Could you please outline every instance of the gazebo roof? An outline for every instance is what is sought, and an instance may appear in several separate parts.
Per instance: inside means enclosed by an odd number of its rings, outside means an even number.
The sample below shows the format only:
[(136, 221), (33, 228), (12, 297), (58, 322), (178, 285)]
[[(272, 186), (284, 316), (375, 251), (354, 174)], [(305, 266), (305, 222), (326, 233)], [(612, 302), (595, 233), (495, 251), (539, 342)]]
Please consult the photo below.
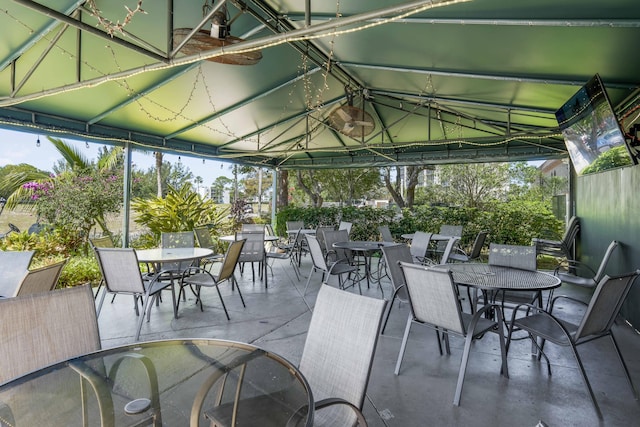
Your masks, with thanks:
[[(534, 0), (519, 3), (507, 0), (433, 1), (366, 0), (311, 1), (297, 0), (228, 0), (225, 5), (232, 35), (241, 39), (238, 43), (221, 48), (209, 37), (190, 41), (175, 53), (180, 44), (172, 35), (188, 36), (192, 29), (212, 27), (208, 14), (221, 9), (221, 1), (153, 0), (6, 0), (0, 8), (0, 127), (49, 133), (64, 137), (118, 144), (127, 141), (144, 148), (283, 169), (354, 167), (561, 158), (568, 155), (553, 113), (597, 72), (601, 77), (625, 131), (635, 122), (634, 110), (640, 103), (640, 57), (635, 50), (640, 34), (640, 9), (636, 0)], [(334, 110), (349, 103), (358, 109), (344, 114)], [(341, 120), (358, 119), (354, 128)], [(249, 66), (222, 63), (236, 60)]]

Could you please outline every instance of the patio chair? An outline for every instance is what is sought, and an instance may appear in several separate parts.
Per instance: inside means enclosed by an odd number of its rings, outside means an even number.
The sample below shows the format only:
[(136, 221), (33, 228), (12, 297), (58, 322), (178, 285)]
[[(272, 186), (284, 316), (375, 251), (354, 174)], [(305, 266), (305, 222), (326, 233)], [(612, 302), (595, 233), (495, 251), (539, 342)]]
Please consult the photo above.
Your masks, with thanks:
[(382, 225), (378, 227), (378, 230), (381, 236), (382, 241), (385, 242), (394, 242), (394, 239), (391, 233), (388, 225)]
[(241, 232), (265, 232), (265, 224), (251, 224), (243, 223), (241, 226)]
[(508, 371), (505, 342), (502, 326), (503, 322), (501, 310), (495, 310), (497, 321), (491, 320), (484, 317), (489, 310), (496, 307), (492, 304), (488, 304), (472, 315), (462, 312), (459, 302), (456, 288), (450, 272), (445, 270), (431, 268), (411, 263), (401, 262), (400, 264), (404, 277), (411, 313), (408, 318), (394, 373), (398, 376), (407, 344), (410, 330), (413, 323), (419, 323), (433, 327), (437, 331), (442, 330), (446, 331), (444, 338), (447, 354), (450, 354), (449, 341), (449, 334), (459, 335), (465, 339), (465, 344), (454, 397), (453, 404), (459, 406), (470, 351), (473, 340), (482, 338), (488, 332), (496, 333), (499, 339), (502, 359), (501, 374), (508, 378)]
[(351, 222), (341, 221), (340, 221), (338, 226), (338, 230), (346, 230), (349, 235), (351, 234), (352, 224)]
[(546, 255), (559, 258), (565, 258), (568, 260), (575, 260), (575, 242), (580, 229), (579, 217), (572, 216), (568, 223), (564, 234), (561, 240), (558, 241), (540, 238), (534, 238), (532, 242), (536, 247), (537, 253), (540, 255)]
[(385, 316), (383, 325), (380, 334), (384, 334), (389, 317), (394, 303), (397, 298), (400, 303), (408, 302), (403, 274), (399, 262), (413, 263), (413, 258), (409, 248), (405, 243), (391, 246), (384, 246), (381, 248), (387, 272), (394, 290), (393, 294), (390, 300), (389, 307)]
[(619, 245), (618, 241), (613, 240), (609, 245), (603, 257), (597, 270), (595, 271), (585, 263), (577, 260), (567, 260), (567, 267), (559, 266), (553, 273), (564, 283), (565, 283), (587, 288), (595, 288), (605, 275), (605, 271), (613, 253)]
[[(98, 237), (94, 238), (89, 238), (89, 243), (92, 249), (97, 247), (106, 248), (114, 248), (115, 246), (111, 237), (107, 235), (107, 236)], [(104, 280), (105, 279), (101, 278), (94, 295), (94, 298), (97, 298), (101, 290), (104, 285)], [(113, 303), (116, 295), (114, 294), (111, 302)]]
[(133, 295), (135, 301), (142, 300), (142, 313), (139, 313), (137, 303), (135, 304), (136, 312), (139, 318), (134, 340), (138, 341), (145, 313), (149, 322), (150, 318), (150, 312), (153, 300), (163, 289), (171, 289), (174, 317), (178, 318), (175, 290), (173, 280), (166, 281), (161, 279), (164, 275), (164, 271), (157, 272), (148, 282), (144, 280), (140, 271), (137, 256), (133, 248), (94, 248), (100, 269), (105, 282), (105, 289), (102, 293), (98, 306), (97, 312), (99, 316), (106, 293), (124, 294)]
[(267, 267), (267, 260), (264, 239), (264, 232), (243, 232), (242, 235), (245, 241), (239, 259), (241, 275), (244, 269), (244, 264), (251, 263), (252, 275), (253, 282), (255, 282), (255, 271), (254, 264), (258, 263), (259, 278), (264, 278), (265, 288), (268, 286)]
[[(440, 227), (438, 234), (445, 236), (456, 237), (461, 238), (463, 230), (463, 226), (459, 225), (447, 225), (445, 224)], [(448, 241), (437, 241), (436, 245), (436, 249), (432, 256), (436, 259), (440, 258), (441, 254), (444, 252)]]
[(0, 270), (2, 273), (2, 279), (0, 282), (0, 296), (4, 297), (8, 297), (15, 294), (16, 291), (28, 270), (29, 266), (36, 251), (0, 251)]
[[(623, 303), (633, 284), (640, 273), (640, 270), (615, 277), (604, 276), (599, 282), (588, 304), (573, 298), (561, 295), (553, 298), (548, 311), (543, 310), (536, 306), (528, 304), (517, 305), (512, 314), (507, 342), (508, 349), (515, 329), (526, 331), (532, 342), (538, 349), (538, 361), (543, 356), (546, 361), (549, 375), (551, 375), (549, 359), (544, 352), (545, 341), (561, 346), (570, 347), (575, 358), (583, 380), (589, 393), (591, 400), (599, 418), (602, 419), (602, 415), (578, 352), (577, 347), (582, 344), (604, 337), (610, 338), (617, 355), (636, 400), (638, 399), (638, 393), (631, 379), (625, 362), (613, 334), (612, 327)], [(578, 325), (562, 320), (552, 312), (561, 298), (587, 307)], [(522, 309), (528, 314), (523, 317), (516, 317)], [(542, 342), (538, 344), (537, 338), (542, 338)]]
[(410, 251), (413, 258), (414, 262), (421, 263), (429, 262), (427, 256), (427, 252), (429, 249), (432, 234), (420, 231), (416, 231), (410, 245)]
[[(297, 258), (296, 248), (295, 244), (286, 243), (274, 246), (270, 250), (266, 252), (267, 265), (271, 270), (273, 276), (273, 270), (272, 266), (268, 264), (268, 260), (289, 260), (289, 262), (292, 267), (298, 281), (300, 280), (300, 275)], [(299, 229), (295, 237), (294, 241), (297, 241), (301, 232)]]
[(464, 262), (479, 261), (481, 258), (482, 250), (484, 246), (488, 232), (486, 231), (482, 231), (477, 234), (473, 244), (470, 252), (466, 253), (465, 251), (458, 247), (457, 246), (455, 250), (449, 257), (450, 261), (455, 262)]
[(212, 263), (223, 261), (224, 255), (216, 253), (217, 248), (211, 236), (210, 230), (206, 227), (194, 227), (195, 240), (200, 248), (205, 248), (213, 250), (214, 254), (210, 256), (200, 259), (200, 265), (205, 266)]
[[(66, 359), (101, 349), (101, 344), (93, 295), (89, 284), (49, 292), (25, 295), (0, 300), (0, 373), (0, 384), (35, 370)], [(46, 342), (46, 348), (42, 347)]]
[[(313, 419), (316, 426), (368, 426), (362, 410), (378, 339), (382, 316), (385, 309), (386, 301), (345, 292), (327, 285), (322, 285), (316, 300), (299, 366), (300, 370), (307, 380), (315, 401)], [(234, 412), (238, 402), (218, 405), (204, 411), (205, 417), (210, 420), (212, 426), (223, 425), (231, 425), (234, 418), (237, 425), (254, 425), (255, 419), (250, 408), (260, 408), (263, 416), (274, 396), (248, 398), (241, 407), (245, 409)], [(219, 393), (223, 393), (226, 383), (224, 375), (220, 381), (223, 388)], [(295, 414), (286, 425), (295, 425)], [(192, 419), (199, 417), (199, 410), (194, 414), (192, 409)], [(201, 402), (196, 402), (195, 409), (201, 408)]]
[[(176, 311), (179, 307), (180, 295), (185, 292), (185, 287), (189, 286), (193, 291), (196, 297), (196, 304), (199, 304), (202, 312), (203, 310), (203, 305), (201, 297), (201, 287), (215, 287), (219, 297), (227, 319), (230, 320), (228, 312), (219, 288), (220, 284), (226, 281), (231, 282), (232, 286), (237, 284), (235, 276), (235, 270), (242, 252), (246, 240), (242, 239), (231, 243), (228, 248), (221, 265), (220, 270), (217, 275), (212, 274), (209, 270), (197, 266), (193, 266), (184, 271), (180, 283), (180, 288)], [(246, 306), (239, 286), (236, 286), (243, 306), (246, 308)]]
[(315, 235), (319, 243), (324, 254), (326, 255), (328, 249), (326, 245), (325, 240), (324, 233), (328, 231), (334, 231), (336, 227), (332, 226), (317, 226), (316, 229)]
[[(536, 271), (537, 267), (536, 252), (535, 246), (513, 245), (507, 245), (490, 243), (488, 265), (507, 267), (531, 271)], [(501, 298), (501, 307), (504, 314), (504, 309), (519, 303), (525, 302), (533, 304), (534, 302), (538, 301), (539, 306), (542, 306), (542, 296), (541, 292), (525, 291), (501, 291), (488, 297), (493, 300)], [(471, 301), (477, 302), (477, 298)]]
[(33, 270), (29, 270), (24, 277), (15, 294), (13, 295), (14, 297), (37, 293), (46, 292), (54, 290), (56, 286), (62, 270), (69, 259), (67, 259), (42, 267)]
[(357, 267), (353, 266), (346, 262), (338, 260), (329, 263), (325, 258), (316, 237), (311, 235), (305, 235), (311, 256), (312, 260), (312, 266), (308, 276), (303, 295), (306, 294), (311, 279), (314, 272), (318, 271), (322, 272), (322, 282), (326, 284), (331, 276), (337, 276), (339, 281), (339, 289), (345, 289), (343, 276), (347, 275), (348, 276), (357, 271)]

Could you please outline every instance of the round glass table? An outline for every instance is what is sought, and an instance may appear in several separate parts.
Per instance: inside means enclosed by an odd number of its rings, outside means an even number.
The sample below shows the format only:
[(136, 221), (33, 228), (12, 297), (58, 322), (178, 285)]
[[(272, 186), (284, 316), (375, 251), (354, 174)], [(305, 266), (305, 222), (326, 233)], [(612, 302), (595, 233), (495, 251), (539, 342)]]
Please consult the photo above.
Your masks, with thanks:
[(74, 426), (82, 425), (103, 426), (140, 425), (146, 423), (157, 426), (241, 425), (282, 426), (311, 426), (313, 422), (313, 396), (305, 379), (298, 369), (282, 357), (251, 345), (231, 341), (195, 339), (142, 342), (99, 351), (62, 362), (0, 385), (0, 421), (9, 426), (34, 426), (41, 425)]

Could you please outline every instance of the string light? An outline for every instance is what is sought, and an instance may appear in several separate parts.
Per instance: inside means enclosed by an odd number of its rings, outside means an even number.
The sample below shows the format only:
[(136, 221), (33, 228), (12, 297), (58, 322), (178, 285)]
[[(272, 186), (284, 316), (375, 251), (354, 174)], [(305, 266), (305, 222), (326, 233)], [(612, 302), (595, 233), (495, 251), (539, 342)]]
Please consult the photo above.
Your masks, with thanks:
[(88, 150), (90, 147), (88, 141), (85, 141), (85, 146)]
[(38, 136), (36, 143), (36, 147), (40, 147), (41, 143), (40, 141), (40, 137)]

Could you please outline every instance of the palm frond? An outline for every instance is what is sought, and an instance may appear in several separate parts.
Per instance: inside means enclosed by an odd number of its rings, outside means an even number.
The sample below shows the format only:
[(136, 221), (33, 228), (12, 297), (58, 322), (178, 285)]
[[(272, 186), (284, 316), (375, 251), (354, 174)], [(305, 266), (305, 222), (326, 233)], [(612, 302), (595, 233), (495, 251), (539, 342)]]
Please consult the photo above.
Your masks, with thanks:
[(47, 136), (47, 139), (53, 144), (56, 149), (69, 165), (72, 170), (82, 170), (91, 167), (91, 161), (76, 147), (60, 139)]

